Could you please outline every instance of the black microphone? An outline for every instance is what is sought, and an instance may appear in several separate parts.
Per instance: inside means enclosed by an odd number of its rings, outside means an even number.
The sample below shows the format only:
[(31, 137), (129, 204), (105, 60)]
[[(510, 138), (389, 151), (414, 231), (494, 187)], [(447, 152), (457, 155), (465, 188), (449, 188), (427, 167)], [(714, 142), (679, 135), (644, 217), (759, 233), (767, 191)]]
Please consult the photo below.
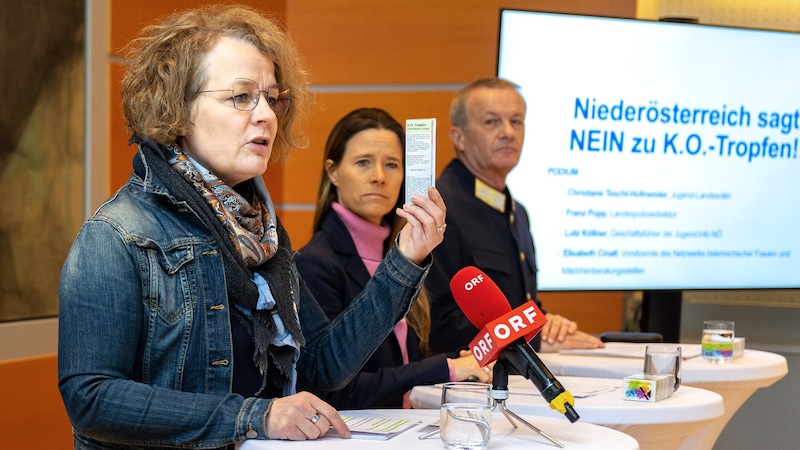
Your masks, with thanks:
[(580, 419), (574, 408), (574, 398), (553, 375), (541, 360), (528, 342), (546, 323), (546, 319), (534, 302), (530, 302), (512, 311), (508, 300), (496, 284), (481, 270), (473, 266), (468, 266), (457, 272), (451, 280), (450, 287), (457, 304), (465, 315), (480, 331), (470, 346), (473, 354), (482, 366), (496, 359), (508, 364), (518, 373), (531, 380), (551, 407), (563, 414), (573, 423)]

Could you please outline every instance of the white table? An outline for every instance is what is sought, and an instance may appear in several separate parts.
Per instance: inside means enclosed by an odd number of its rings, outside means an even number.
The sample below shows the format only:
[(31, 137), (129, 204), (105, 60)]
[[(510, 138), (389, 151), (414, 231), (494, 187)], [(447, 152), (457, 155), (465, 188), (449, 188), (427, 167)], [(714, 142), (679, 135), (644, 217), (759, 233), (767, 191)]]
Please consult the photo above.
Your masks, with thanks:
[[(757, 389), (770, 386), (788, 373), (787, 361), (782, 355), (762, 351), (746, 349), (743, 355), (726, 364), (715, 364), (707, 363), (699, 356), (682, 361), (682, 385), (702, 388), (720, 394), (724, 400), (725, 412), (701, 433), (692, 436), (683, 443), (680, 448), (686, 450), (711, 449), (725, 426), (738, 409)], [(552, 373), (557, 376), (578, 376), (612, 378), (621, 378), (642, 371), (645, 344), (627, 343), (606, 343), (606, 349), (602, 349), (568, 353), (538, 353), (541, 359)], [(608, 356), (615, 354), (636, 354), (642, 355), (638, 357)]]
[[(406, 418), (410, 418), (421, 421), (420, 424), (387, 441), (383, 441), (352, 438), (348, 440), (343, 440), (337, 437), (324, 437), (317, 440), (301, 441), (290, 441), (250, 440), (237, 447), (240, 450), (316, 450), (348, 448), (348, 450), (413, 449), (444, 449), (443, 444), (438, 437), (420, 440), (419, 436), (430, 429), (429, 425), (437, 421), (439, 417), (439, 410), (395, 410), (384, 410), (340, 411), (342, 415)], [(563, 418), (521, 416), (564, 444), (567, 450), (637, 450), (639, 446), (635, 439), (628, 435), (612, 429), (586, 423), (571, 423)], [(499, 449), (549, 449), (558, 450), (556, 446), (523, 425), (515, 430), (500, 412), (493, 413), (492, 432), (488, 448), (492, 450)]]
[[(558, 381), (576, 397), (575, 410), (580, 416), (580, 422), (606, 426), (633, 436), (643, 450), (674, 450), (689, 437), (698, 433), (724, 414), (723, 400), (720, 395), (703, 389), (682, 386), (672, 397), (655, 403), (637, 402), (622, 399), (623, 379), (557, 376)], [(532, 382), (519, 375), (511, 375), (509, 379), (509, 397), (505, 403), (510, 410), (519, 414), (550, 417), (568, 422), (563, 415), (550, 408)], [(442, 386), (417, 386), (411, 391), (410, 400), (414, 408), (439, 408)], [(536, 422), (531, 423), (548, 433), (546, 426)]]

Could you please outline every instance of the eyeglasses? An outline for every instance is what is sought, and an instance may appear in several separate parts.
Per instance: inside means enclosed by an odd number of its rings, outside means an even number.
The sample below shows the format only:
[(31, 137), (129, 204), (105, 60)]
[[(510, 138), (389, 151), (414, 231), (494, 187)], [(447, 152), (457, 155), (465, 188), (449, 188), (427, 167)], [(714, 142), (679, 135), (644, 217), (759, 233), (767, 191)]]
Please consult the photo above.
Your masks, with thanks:
[(199, 91), (196, 93), (229, 92), (233, 95), (225, 101), (230, 101), (235, 109), (243, 111), (253, 111), (258, 104), (261, 97), (261, 93), (264, 93), (268, 105), (277, 117), (288, 113), (291, 97), (288, 84), (279, 83), (268, 86), (266, 90), (261, 90), (256, 82), (252, 80), (244, 78), (235, 78), (232, 89), (210, 90), (205, 90)]

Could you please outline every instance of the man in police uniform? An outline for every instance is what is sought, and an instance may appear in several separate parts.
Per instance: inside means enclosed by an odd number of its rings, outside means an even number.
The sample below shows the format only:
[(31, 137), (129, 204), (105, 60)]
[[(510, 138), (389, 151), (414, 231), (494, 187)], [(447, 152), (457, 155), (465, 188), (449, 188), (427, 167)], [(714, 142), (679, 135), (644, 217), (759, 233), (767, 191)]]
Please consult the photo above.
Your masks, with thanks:
[[(506, 185), (506, 177), (519, 161), (523, 142), (526, 105), (515, 84), (497, 77), (475, 81), (458, 92), (452, 102), (450, 138), (454, 145), (456, 156), (444, 169), (436, 183), (447, 207), (447, 225), (443, 242), (433, 252), (434, 262), (425, 284), (431, 299), (430, 350), (440, 352), (447, 352), (466, 347), (478, 331), (460, 310), (449, 289), (449, 282), (456, 272), (465, 266), (476, 266), (487, 274), (507, 297), (513, 309), (528, 301), (534, 301), (542, 308), (537, 296), (536, 269), (533, 240), (529, 230), (528, 216), (524, 207), (513, 199)], [(547, 313), (548, 322), (531, 344), (539, 351), (556, 351), (560, 348), (597, 348), (605, 346), (598, 338), (578, 330), (577, 324), (559, 315)]]

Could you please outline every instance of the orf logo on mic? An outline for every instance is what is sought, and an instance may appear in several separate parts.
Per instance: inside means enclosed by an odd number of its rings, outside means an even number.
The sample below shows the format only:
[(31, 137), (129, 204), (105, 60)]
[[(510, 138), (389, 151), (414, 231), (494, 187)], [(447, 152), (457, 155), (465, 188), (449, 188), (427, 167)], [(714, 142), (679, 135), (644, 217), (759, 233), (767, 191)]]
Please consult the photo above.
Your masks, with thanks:
[(534, 337), (547, 322), (546, 317), (533, 301), (529, 301), (524, 304), (510, 311), (485, 325), (470, 344), (470, 348), (479, 365), (483, 366), (496, 359), (499, 355), (500, 351), (516, 340), (522, 338), (527, 341)]

